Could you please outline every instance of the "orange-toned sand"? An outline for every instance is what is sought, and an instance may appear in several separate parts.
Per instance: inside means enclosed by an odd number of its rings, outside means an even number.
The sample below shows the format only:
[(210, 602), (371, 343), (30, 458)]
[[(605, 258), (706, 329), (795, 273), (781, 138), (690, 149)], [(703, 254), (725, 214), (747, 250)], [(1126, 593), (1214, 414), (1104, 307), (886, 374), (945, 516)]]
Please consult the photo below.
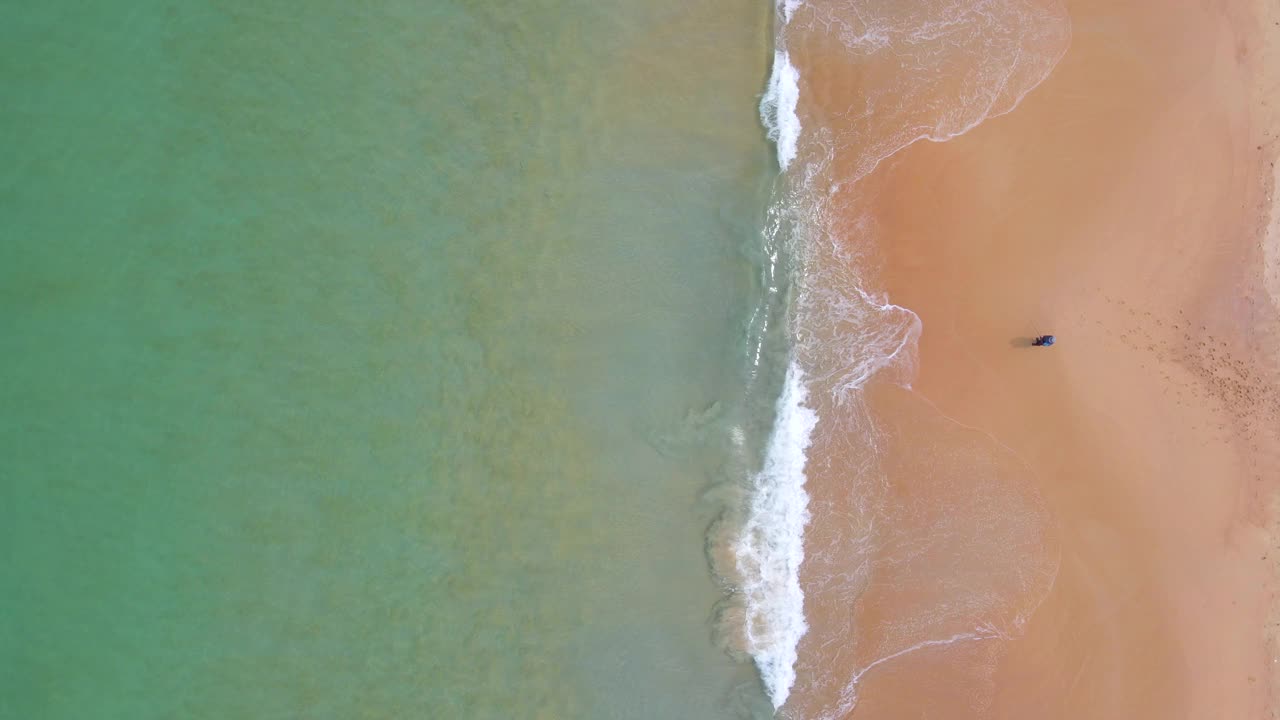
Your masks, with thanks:
[[(988, 717), (1089, 719), (1270, 718), (1277, 698), (1271, 614), (1280, 552), (1271, 527), (1280, 460), (1280, 395), (1275, 384), (1277, 344), (1276, 272), (1264, 272), (1263, 232), (1268, 224), (1276, 136), (1267, 103), (1280, 104), (1263, 33), (1280, 27), (1248, 3), (1229, 0), (1071, 0), (1072, 46), (1048, 80), (1012, 112), (947, 143), (918, 142), (866, 179), (886, 256), (885, 283), (893, 301), (917, 311), (923, 322), (917, 391), (954, 420), (990, 433), (1028, 463), (1058, 527), (1062, 561), (1053, 588), (1025, 628), (996, 661)], [(895, 701), (912, 683), (889, 674), (866, 677), (853, 718), (919, 717), (915, 704)], [(1060, 340), (1052, 349), (1025, 347), (1028, 338), (1050, 331)], [(910, 691), (965, 697), (942, 676), (935, 686)]]

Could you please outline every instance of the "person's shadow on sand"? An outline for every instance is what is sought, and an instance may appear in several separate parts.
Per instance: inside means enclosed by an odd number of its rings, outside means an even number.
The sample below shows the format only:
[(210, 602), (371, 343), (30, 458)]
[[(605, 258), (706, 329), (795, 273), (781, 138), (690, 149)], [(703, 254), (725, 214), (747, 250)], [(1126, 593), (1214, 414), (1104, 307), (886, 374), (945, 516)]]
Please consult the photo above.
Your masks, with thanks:
[(1034, 347), (1035, 337), (1020, 337), (1022, 336), (1013, 338), (1010, 342), (1010, 346), (1014, 348), (1027, 348)]

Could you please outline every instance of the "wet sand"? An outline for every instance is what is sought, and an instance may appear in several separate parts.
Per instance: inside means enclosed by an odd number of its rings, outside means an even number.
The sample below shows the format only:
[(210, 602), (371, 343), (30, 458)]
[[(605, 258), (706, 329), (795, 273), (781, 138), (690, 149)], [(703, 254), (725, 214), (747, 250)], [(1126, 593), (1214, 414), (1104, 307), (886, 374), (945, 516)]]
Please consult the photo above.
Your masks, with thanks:
[[(995, 649), (959, 649), (990, 669), (978, 694), (962, 663), (920, 657), (913, 674), (885, 671), (864, 677), (854, 718), (918, 717), (923, 708), (952, 708), (947, 717), (1052, 718), (1270, 718), (1276, 692), (1270, 619), (1280, 558), (1272, 509), (1280, 460), (1280, 394), (1276, 385), (1277, 310), (1266, 285), (1279, 283), (1263, 249), (1269, 216), (1276, 134), (1270, 111), (1275, 63), (1261, 30), (1280, 28), (1249, 4), (1183, 0), (1080, 0), (1066, 3), (1074, 25), (1071, 47), (1051, 76), (1015, 110), (947, 143), (917, 142), (863, 181), (885, 257), (883, 280), (893, 301), (917, 312), (923, 323), (916, 391), (954, 421), (987, 433), (1024, 462), (1057, 527), (1060, 561), (1054, 585), (1021, 634)], [(1028, 347), (1031, 336), (1052, 332), (1060, 341), (1052, 348)]]

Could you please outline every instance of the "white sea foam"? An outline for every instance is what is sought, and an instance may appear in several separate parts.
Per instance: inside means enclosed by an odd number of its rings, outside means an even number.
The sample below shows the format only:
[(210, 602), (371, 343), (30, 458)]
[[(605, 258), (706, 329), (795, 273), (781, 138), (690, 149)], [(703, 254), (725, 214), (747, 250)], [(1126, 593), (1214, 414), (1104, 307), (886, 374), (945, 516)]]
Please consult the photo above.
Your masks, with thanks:
[(809, 520), (808, 496), (804, 489), (806, 453), (819, 417), (805, 403), (807, 392), (800, 367), (793, 361), (787, 370), (763, 469), (754, 478), (749, 511), (734, 548), (743, 601), (745, 649), (753, 656), (775, 709), (786, 702), (794, 682), (798, 643), (807, 630), (803, 607), (804, 597), (798, 574), (804, 557), (803, 532)]
[(785, 23), (790, 23), (795, 11), (801, 4), (802, 0), (778, 0), (777, 4), (777, 8)]
[(779, 166), (785, 171), (796, 156), (801, 127), (797, 112), (799, 93), (799, 72), (791, 63), (787, 51), (778, 48), (775, 52), (771, 76), (760, 106), (760, 114), (768, 136), (775, 144)]

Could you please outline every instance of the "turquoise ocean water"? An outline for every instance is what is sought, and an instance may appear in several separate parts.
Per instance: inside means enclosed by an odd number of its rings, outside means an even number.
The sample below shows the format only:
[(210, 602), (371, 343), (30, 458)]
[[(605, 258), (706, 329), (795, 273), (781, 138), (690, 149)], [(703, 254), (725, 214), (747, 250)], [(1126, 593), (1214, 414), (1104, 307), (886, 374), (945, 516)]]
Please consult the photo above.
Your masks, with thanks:
[(705, 534), (721, 503), (707, 493), (758, 455), (780, 378), (766, 372), (765, 391), (746, 391), (764, 284), (761, 227), (775, 165), (755, 112), (770, 60), (773, 9), (754, 0), (537, 0), (513, 5), (447, 0), (285, 5), (236, 0), (93, 4), (53, 0), (9, 9), (0, 34), (0, 545), (8, 562), (0, 597), (0, 718), (719, 718), (771, 712), (751, 665), (726, 655), (711, 638), (721, 590), (708, 569)]

